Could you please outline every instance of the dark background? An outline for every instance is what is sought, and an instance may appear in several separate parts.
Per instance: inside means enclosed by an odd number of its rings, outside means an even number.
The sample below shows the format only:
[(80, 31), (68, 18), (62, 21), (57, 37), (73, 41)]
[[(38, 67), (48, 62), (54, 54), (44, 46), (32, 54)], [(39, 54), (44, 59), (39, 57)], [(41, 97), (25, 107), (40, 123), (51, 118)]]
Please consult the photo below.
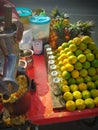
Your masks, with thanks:
[(39, 8), (44, 8), (47, 14), (50, 15), (52, 9), (56, 8), (56, 7), (58, 8), (60, 12), (64, 12), (68, 14), (70, 19), (71, 24), (72, 23), (76, 23), (79, 20), (85, 21), (84, 22), (89, 20), (90, 21), (94, 21), (95, 25), (94, 33), (92, 35), (94, 39), (94, 40), (98, 46), (98, 0), (9, 0), (12, 2), (17, 6), (15, 7), (27, 7), (33, 10)]
[[(95, 27), (93, 35), (94, 40), (98, 46), (98, 0), (9, 0), (12, 2), (17, 6), (15, 7), (27, 7), (33, 10), (39, 8), (44, 8), (49, 16), (50, 14), (52, 9), (58, 7), (58, 9), (62, 12), (64, 12), (68, 14), (70, 19), (70, 22), (73, 23), (77, 22), (79, 20), (86, 21), (90, 20), (89, 21), (93, 20), (95, 23)], [(82, 121), (82, 119), (78, 121), (63, 123), (54, 124), (42, 126), (39, 126), (39, 130), (71, 130), (75, 129), (84, 130), (97, 130), (98, 128), (98, 118), (92, 117), (92, 118), (84, 120), (84, 118)], [(34, 129), (33, 127), (32, 130)]]

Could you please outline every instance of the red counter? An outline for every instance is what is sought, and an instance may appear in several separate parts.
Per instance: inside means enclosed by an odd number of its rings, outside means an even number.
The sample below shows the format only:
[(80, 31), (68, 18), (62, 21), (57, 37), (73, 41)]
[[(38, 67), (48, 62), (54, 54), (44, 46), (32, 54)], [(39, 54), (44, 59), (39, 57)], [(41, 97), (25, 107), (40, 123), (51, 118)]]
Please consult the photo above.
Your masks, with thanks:
[(94, 116), (98, 116), (98, 108), (90, 109), (86, 109), (82, 111), (79, 111), (77, 110), (73, 112), (69, 112), (65, 110), (55, 110), (54, 112), (52, 105), (51, 93), (49, 89), (47, 74), (44, 58), (44, 56), (42, 55), (35, 55), (33, 56), (34, 60), (34, 67), (28, 71), (28, 76), (29, 74), (30, 79), (34, 79), (37, 85), (36, 90), (36, 92), (32, 92), (31, 95), (31, 106), (27, 114), (29, 121), (30, 119), (32, 123), (37, 125), (38, 124), (47, 124), (61, 122), (66, 122), (70, 121), (77, 120), (84, 118), (92, 117)]

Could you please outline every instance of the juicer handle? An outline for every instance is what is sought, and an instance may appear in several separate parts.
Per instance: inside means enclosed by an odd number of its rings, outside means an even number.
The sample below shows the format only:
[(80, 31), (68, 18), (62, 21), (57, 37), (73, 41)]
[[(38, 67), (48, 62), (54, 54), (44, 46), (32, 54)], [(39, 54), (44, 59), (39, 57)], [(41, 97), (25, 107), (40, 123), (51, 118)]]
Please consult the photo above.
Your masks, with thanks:
[(6, 30), (11, 29), (12, 21), (12, 8), (9, 4), (5, 4), (4, 7), (4, 13), (5, 25), (5, 29), (8, 29)]

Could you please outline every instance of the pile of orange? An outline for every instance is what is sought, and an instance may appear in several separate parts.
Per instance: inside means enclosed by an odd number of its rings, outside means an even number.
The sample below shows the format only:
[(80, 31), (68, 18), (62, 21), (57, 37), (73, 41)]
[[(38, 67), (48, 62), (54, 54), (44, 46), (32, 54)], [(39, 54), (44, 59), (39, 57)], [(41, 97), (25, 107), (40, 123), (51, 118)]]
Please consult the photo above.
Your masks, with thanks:
[(62, 92), (64, 100), (65, 100), (65, 106), (67, 110), (72, 111), (73, 111), (77, 109), (81, 110), (87, 108), (91, 108), (98, 107), (98, 49), (96, 45), (90, 36), (83, 36), (81, 37), (76, 37), (71, 40), (70, 40), (67, 42), (62, 43), (62, 45), (58, 47), (55, 51), (55, 62), (57, 66), (57, 71), (59, 71), (59, 75), (58, 76), (62, 79), (61, 82), (60, 88)]

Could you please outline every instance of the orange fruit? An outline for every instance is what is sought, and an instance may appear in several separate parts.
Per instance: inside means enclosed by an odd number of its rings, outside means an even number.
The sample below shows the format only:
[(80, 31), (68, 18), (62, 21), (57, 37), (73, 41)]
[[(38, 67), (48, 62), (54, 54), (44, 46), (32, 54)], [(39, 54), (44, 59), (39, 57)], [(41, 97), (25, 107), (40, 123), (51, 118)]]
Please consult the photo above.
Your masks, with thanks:
[(87, 84), (85, 83), (80, 83), (78, 86), (79, 91), (82, 91), (87, 90)]
[(82, 96), (81, 92), (77, 90), (78, 91), (74, 91), (73, 93), (73, 97), (76, 101), (76, 99), (81, 99), (82, 97)]
[(78, 99), (74, 102), (76, 103), (76, 108), (79, 110), (84, 110), (86, 108), (85, 101), (82, 99)]
[(68, 101), (67, 101), (65, 105), (66, 109), (66, 110), (70, 111), (74, 111), (76, 109), (76, 105), (74, 101), (70, 100)]
[(85, 69), (81, 69), (80, 72), (80, 76), (82, 77), (86, 77), (88, 73), (89, 72)]
[(73, 92), (78, 90), (78, 86), (76, 84), (72, 84), (68, 87), (70, 87), (70, 91)]
[(63, 95), (64, 100), (67, 101), (69, 100), (73, 100), (73, 94), (70, 92), (65, 92)]
[(77, 58), (78, 61), (82, 63), (84, 63), (86, 60), (86, 56), (84, 54), (80, 54)]
[(86, 35), (82, 37), (81, 42), (88, 44), (92, 42), (92, 38), (90, 36)]
[(73, 37), (72, 43), (78, 45), (81, 43), (81, 38), (79, 37), (75, 37), (74, 39)]
[(89, 69), (88, 67), (88, 74), (91, 76), (95, 76), (96, 74), (96, 69), (94, 67), (90, 67)]
[(77, 50), (77, 46), (74, 44), (70, 44), (69, 46), (69, 50), (73, 52), (75, 52)]
[(79, 76), (79, 72), (77, 70), (73, 70), (71, 73), (71, 76), (74, 78), (78, 78)]
[(72, 64), (68, 63), (65, 65), (65, 67), (66, 71), (70, 71), (69, 72), (73, 71), (74, 67)]
[(86, 59), (89, 61), (93, 61), (95, 57), (94, 54), (90, 53), (86, 54)]
[(78, 61), (77, 61), (74, 66), (76, 70), (81, 70), (82, 68), (82, 63), (81, 63)]
[(83, 43), (80, 43), (79, 45), (79, 49), (83, 51), (87, 49), (87, 44)]
[(90, 92), (87, 90), (83, 90), (82, 93), (82, 98), (85, 99), (92, 97), (91, 96)]
[(68, 57), (68, 60), (70, 64), (75, 64), (77, 61), (77, 57), (73, 55), (72, 55)]
[(70, 90), (68, 85), (63, 85), (62, 87), (61, 85), (61, 90), (63, 93), (71, 91)]
[(91, 98), (87, 98), (86, 100), (85, 98), (85, 103), (87, 108), (94, 108), (95, 106), (94, 100)]
[(67, 80), (70, 79), (70, 75), (71, 77), (70, 73), (71, 72), (69, 72), (65, 70), (65, 71), (62, 72), (62, 77)]

